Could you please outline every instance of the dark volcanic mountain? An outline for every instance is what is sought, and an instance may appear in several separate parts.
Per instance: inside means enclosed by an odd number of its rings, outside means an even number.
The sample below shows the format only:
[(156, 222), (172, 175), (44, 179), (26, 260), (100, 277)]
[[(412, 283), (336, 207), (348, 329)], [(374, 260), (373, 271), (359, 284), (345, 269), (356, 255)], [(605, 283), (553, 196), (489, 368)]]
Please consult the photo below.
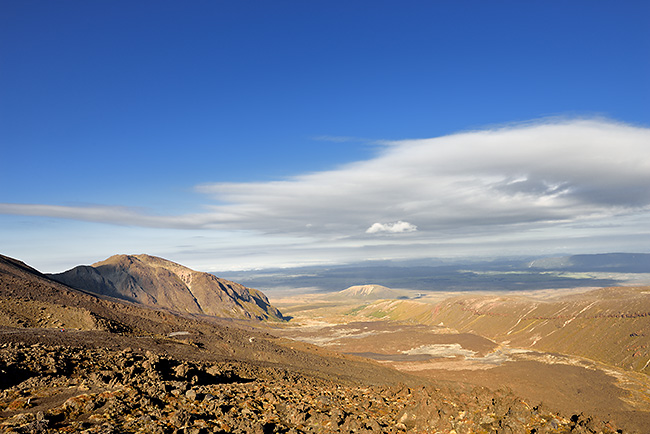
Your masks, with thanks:
[(282, 313), (270, 304), (266, 296), (261, 292), (207, 273), (198, 272), (168, 260), (148, 255), (117, 255), (89, 266), (79, 266), (62, 273), (49, 275), (52, 279), (70, 286), (100, 295), (105, 295), (159, 309), (163, 309), (183, 314), (202, 315), (226, 318), (271, 320), (283, 320)]

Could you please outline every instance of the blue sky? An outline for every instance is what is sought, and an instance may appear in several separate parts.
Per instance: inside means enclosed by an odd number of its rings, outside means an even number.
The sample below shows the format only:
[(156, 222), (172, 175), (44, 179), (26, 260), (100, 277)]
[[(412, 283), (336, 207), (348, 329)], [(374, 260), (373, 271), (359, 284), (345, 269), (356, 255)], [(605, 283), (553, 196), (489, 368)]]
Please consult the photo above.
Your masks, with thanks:
[(215, 270), (383, 259), (509, 254), (541, 254), (619, 251), (650, 251), (648, 222), (650, 157), (650, 39), (648, 2), (574, 1), (570, 2), (446, 1), (435, 2), (205, 1), (0, 1), (0, 183), (0, 253), (16, 257), (44, 271), (58, 271), (119, 253), (151, 253), (203, 270)]

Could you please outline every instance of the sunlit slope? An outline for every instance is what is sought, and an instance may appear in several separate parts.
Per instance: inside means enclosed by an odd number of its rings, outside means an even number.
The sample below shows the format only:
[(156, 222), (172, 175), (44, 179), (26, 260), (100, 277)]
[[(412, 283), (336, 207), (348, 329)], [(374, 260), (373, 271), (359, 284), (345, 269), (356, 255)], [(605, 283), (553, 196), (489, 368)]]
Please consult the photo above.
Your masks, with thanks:
[[(30, 351), (30, 344), (39, 343), (35, 347), (42, 348), (46, 345), (56, 345), (70, 349), (76, 347), (110, 349), (121, 348), (143, 352), (148, 351), (195, 360), (226, 360), (237, 363), (248, 362), (268, 364), (278, 367), (285, 376), (287, 372), (304, 372), (324, 378), (338, 378), (344, 381), (367, 381), (371, 384), (403, 383), (409, 380), (407, 376), (377, 364), (369, 363), (361, 359), (344, 356), (303, 343), (275, 337), (262, 330), (247, 326), (239, 327), (233, 321), (204, 321), (150, 308), (104, 296), (98, 296), (72, 288), (55, 281), (20, 261), (0, 254), (0, 347), (13, 342)], [(20, 360), (15, 365), (21, 373), (26, 361)], [(151, 385), (151, 378), (145, 377), (147, 384)], [(172, 333), (181, 331), (180, 336)], [(45, 377), (52, 372), (44, 372)]]
[(270, 303), (265, 295), (259, 291), (203, 272), (198, 272), (168, 260), (147, 255), (117, 255), (89, 266), (79, 266), (63, 273), (51, 275), (53, 279), (71, 286), (97, 294), (111, 296), (150, 307), (165, 309), (179, 313), (220, 317), (248, 319), (263, 319), (282, 320), (282, 314)]
[(407, 300), (381, 300), (368, 305), (357, 306), (346, 313), (349, 315), (356, 315), (378, 319), (382, 319), (407, 322), (421, 324), (433, 324), (432, 320), (433, 316), (431, 304)]
[(514, 296), (467, 296), (453, 297), (435, 305), (410, 301), (382, 301), (364, 307), (355, 312), (359, 316), (419, 322), (434, 325), (442, 324), (462, 332), (472, 332), (512, 346), (576, 355), (621, 367), (625, 369), (650, 373), (650, 287), (616, 288), (600, 289), (577, 295), (567, 296), (546, 301)]

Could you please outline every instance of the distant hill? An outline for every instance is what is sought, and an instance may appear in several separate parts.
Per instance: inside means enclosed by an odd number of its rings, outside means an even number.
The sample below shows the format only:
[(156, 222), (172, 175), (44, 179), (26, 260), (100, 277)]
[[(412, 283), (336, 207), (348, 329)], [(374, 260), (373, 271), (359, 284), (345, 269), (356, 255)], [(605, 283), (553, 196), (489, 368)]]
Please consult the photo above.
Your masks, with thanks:
[(344, 290), (331, 294), (329, 298), (338, 299), (343, 299), (347, 298), (357, 300), (369, 300), (392, 299), (406, 298), (402, 293), (380, 285), (368, 284), (366, 285), (358, 285), (352, 286)]
[(198, 272), (168, 260), (148, 255), (116, 255), (90, 266), (79, 266), (65, 272), (48, 276), (61, 283), (96, 294), (109, 296), (154, 308), (163, 309), (184, 314), (203, 315), (225, 318), (272, 320), (282, 320), (283, 317), (279, 310), (272, 306), (265, 295), (261, 292), (227, 280), (221, 279), (209, 273)]
[(534, 269), (572, 271), (586, 272), (592, 271), (631, 273), (650, 273), (650, 254), (638, 253), (607, 253), (603, 254), (590, 254), (543, 258), (534, 260), (528, 263), (528, 267)]

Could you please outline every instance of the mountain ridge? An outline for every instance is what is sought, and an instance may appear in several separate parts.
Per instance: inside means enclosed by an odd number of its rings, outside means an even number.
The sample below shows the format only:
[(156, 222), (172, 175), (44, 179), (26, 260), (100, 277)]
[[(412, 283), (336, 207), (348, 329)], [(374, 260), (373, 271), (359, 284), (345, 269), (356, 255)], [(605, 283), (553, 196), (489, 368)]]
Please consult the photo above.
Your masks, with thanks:
[(115, 347), (154, 352), (195, 360), (234, 361), (270, 365), (324, 378), (335, 378), (345, 381), (367, 381), (371, 384), (382, 384), (390, 370), (395, 383), (408, 381), (408, 377), (384, 367), (346, 356), (316, 349), (309, 345), (276, 337), (257, 327), (260, 323), (242, 322), (219, 319), (194, 318), (76, 289), (59, 282), (20, 261), (0, 254), (0, 349), (4, 342), (22, 342), (28, 345), (43, 341), (50, 345), (84, 345), (90, 347)]
[(587, 254), (560, 256), (536, 259), (528, 263), (528, 268), (535, 269), (554, 270), (577, 271), (610, 271), (640, 273), (650, 273), (650, 254), (644, 253), (630, 253), (614, 252), (612, 253)]
[(62, 273), (48, 274), (47, 276), (61, 283), (96, 294), (108, 296), (154, 308), (159, 308), (183, 314), (227, 318), (283, 321), (284, 318), (279, 310), (273, 306), (262, 292), (209, 274), (193, 270), (180, 264), (161, 258), (144, 254), (138, 255), (115, 255), (91, 265), (78, 266)]

